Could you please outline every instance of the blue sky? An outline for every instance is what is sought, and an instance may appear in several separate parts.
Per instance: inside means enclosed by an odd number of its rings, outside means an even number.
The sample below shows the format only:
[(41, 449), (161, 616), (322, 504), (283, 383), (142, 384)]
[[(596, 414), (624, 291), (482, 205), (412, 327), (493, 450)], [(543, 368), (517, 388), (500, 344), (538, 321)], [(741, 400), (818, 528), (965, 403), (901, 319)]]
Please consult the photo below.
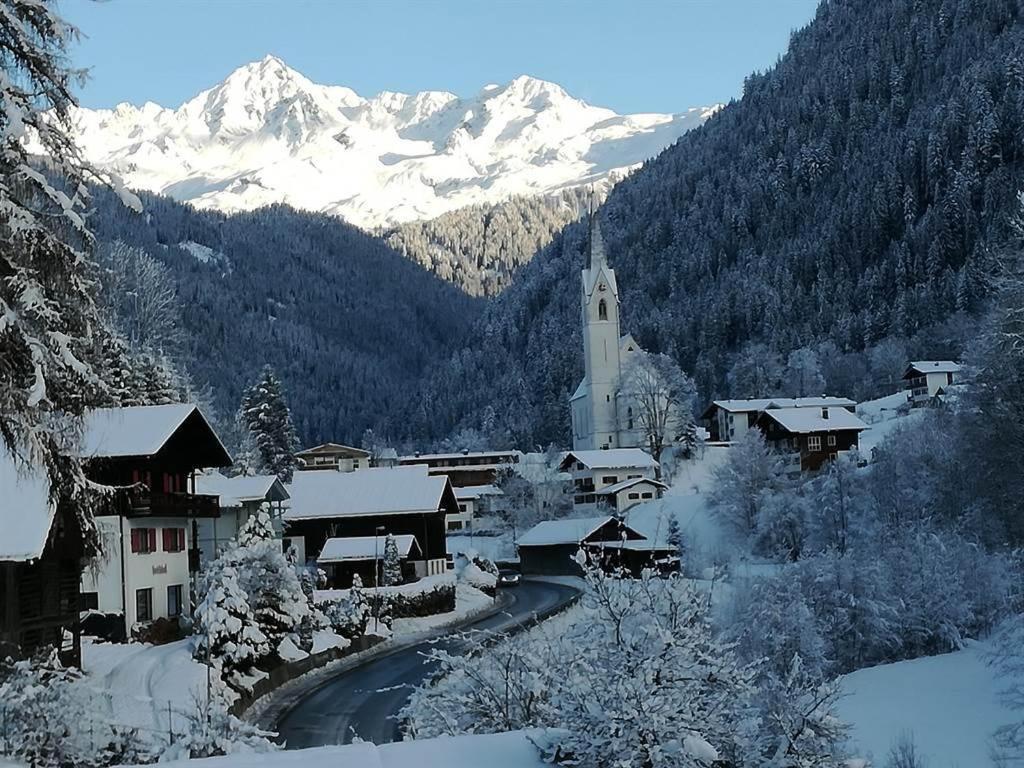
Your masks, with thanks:
[(60, 0), (60, 12), (86, 36), (72, 51), (75, 65), (91, 68), (91, 80), (79, 94), (84, 107), (110, 107), (122, 101), (176, 106), (246, 63), (272, 53), (317, 83), (346, 85), (366, 97), (383, 90), (410, 92), (431, 89), (471, 95), (488, 83), (501, 83), (523, 74), (557, 82), (578, 98), (622, 112), (670, 112), (740, 96), (744, 75), (770, 66), (786, 48), (790, 31), (810, 21), (818, 1), (812, 0), (367, 0)]

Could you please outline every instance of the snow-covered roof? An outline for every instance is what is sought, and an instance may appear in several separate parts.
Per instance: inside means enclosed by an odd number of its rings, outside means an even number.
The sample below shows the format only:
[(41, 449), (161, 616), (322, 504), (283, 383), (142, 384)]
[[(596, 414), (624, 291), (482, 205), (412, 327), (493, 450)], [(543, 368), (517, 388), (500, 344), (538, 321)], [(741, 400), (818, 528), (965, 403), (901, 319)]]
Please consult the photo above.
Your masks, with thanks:
[(635, 468), (655, 468), (659, 464), (648, 454), (639, 448), (621, 448), (619, 449), (569, 451), (565, 456), (560, 465), (564, 468), (568, 464), (578, 462), (590, 469)]
[(590, 388), (587, 380), (585, 377), (580, 383), (572, 396), (570, 397), (570, 401), (576, 400), (585, 396)]
[(455, 459), (492, 458), (518, 460), (521, 453), (517, 450), (496, 450), (492, 451), (465, 451), (444, 453), (422, 454), (407, 455), (400, 457), (400, 461), (405, 464), (415, 464), (430, 461), (441, 461)]
[[(372, 536), (330, 538), (326, 541), (320, 554), (317, 558), (318, 563), (327, 563), (357, 560), (370, 560), (383, 557), (386, 535)], [(393, 535), (396, 542), (400, 557), (408, 557), (414, 545), (419, 552), (418, 543), (413, 535), (409, 534)]]
[(152, 406), (137, 406), (95, 409), (85, 415), (80, 455), (85, 458), (115, 458), (152, 456), (159, 452), (173, 435), (193, 414), (197, 414), (216, 443), (219, 463), (210, 466), (225, 466), (231, 463), (230, 456), (197, 406), (193, 404), (169, 404)]
[(218, 472), (198, 473), (195, 481), (196, 493), (220, 496), (220, 507), (236, 507), (248, 502), (281, 501), (289, 498), (287, 490), (276, 475), (264, 475), (227, 477)]
[(595, 491), (595, 495), (613, 495), (630, 488), (638, 484), (646, 484), (663, 490), (669, 488), (666, 484), (659, 481), (647, 478), (633, 478), (618, 483), (601, 488)]
[(56, 509), (49, 499), (49, 481), (43, 468), (26, 468), (18, 466), (6, 448), (0, 446), (0, 532), (0, 561), (25, 561), (39, 558), (44, 551)]
[(639, 551), (672, 551), (678, 548), (668, 543), (659, 543), (646, 539), (626, 539), (606, 542), (595, 542), (591, 545), (609, 549), (623, 549)]
[[(798, 407), (769, 409), (764, 411), (761, 418), (769, 418), (777, 422), (787, 431), (793, 433), (807, 433), (844, 430), (863, 430), (869, 427), (859, 417), (843, 408)], [(823, 417), (823, 411), (827, 411), (828, 417)]]
[(538, 546), (564, 544), (578, 544), (610, 521), (615, 519), (610, 516), (544, 521), (536, 525), (520, 537), (517, 543), (521, 546)]
[(350, 472), (297, 472), (287, 489), (291, 496), (290, 507), (284, 514), (284, 520), (316, 519), (372, 515), (432, 513), (441, 508), (446, 492), (453, 505), (455, 501), (448, 478), (443, 475), (429, 476), (424, 465), (412, 465), (390, 468), (374, 468)]
[(301, 457), (322, 455), (342, 455), (348, 457), (355, 457), (362, 458), (369, 457), (370, 452), (366, 450), (337, 443), (328, 442), (297, 452), (295, 456), (301, 458)]
[(945, 360), (943, 361), (912, 361), (910, 362), (904, 375), (905, 378), (912, 374), (921, 375), (931, 373), (958, 373), (962, 367), (958, 362)]
[(855, 406), (856, 402), (848, 398), (827, 396), (820, 396), (789, 398), (784, 397), (745, 399), (729, 399), (713, 401), (703, 414), (706, 419), (714, 408), (734, 413), (745, 412), (757, 412), (773, 408), (812, 407), (832, 406), (843, 407)]
[(454, 491), (457, 499), (462, 500), (476, 499), (485, 496), (497, 496), (504, 495), (503, 491), (495, 485), (487, 484), (487, 485), (455, 487)]

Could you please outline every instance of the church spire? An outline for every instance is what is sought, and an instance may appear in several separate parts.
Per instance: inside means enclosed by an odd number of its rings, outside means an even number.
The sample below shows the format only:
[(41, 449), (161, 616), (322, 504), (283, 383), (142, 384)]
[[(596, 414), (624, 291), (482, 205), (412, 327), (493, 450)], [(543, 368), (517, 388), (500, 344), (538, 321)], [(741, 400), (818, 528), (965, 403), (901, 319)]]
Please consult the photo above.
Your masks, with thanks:
[(601, 266), (605, 266), (607, 262), (605, 249), (599, 223), (599, 218), (594, 208), (594, 197), (592, 192), (590, 204), (589, 265), (591, 270), (594, 270)]

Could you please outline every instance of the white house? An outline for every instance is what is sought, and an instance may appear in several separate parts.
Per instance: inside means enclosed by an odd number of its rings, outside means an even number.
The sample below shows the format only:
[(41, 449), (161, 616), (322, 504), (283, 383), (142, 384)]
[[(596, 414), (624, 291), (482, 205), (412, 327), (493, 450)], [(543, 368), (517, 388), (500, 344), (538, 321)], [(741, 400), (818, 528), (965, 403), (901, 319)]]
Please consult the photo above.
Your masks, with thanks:
[(194, 536), (200, 519), (217, 517), (220, 508), (216, 496), (197, 494), (195, 484), (196, 469), (229, 466), (232, 460), (206, 419), (194, 404), (95, 409), (86, 416), (81, 451), (87, 474), (94, 481), (128, 489), (128, 498), (120, 513), (96, 517), (103, 543), (103, 556), (82, 574), (82, 607), (124, 617), (126, 634), (154, 619), (188, 615), (191, 611), (191, 577), (200, 567)]
[(905, 384), (905, 389), (909, 390), (912, 406), (917, 407), (926, 405), (939, 393), (940, 389), (947, 388), (957, 382), (962, 370), (962, 365), (953, 361), (911, 361), (902, 377)]
[(574, 487), (574, 509), (578, 511), (597, 511), (601, 508), (623, 511), (633, 504), (659, 498), (667, 486), (656, 479), (659, 464), (646, 452), (636, 447), (604, 450), (575, 450), (567, 453), (560, 464), (560, 470), (571, 474)]
[(570, 399), (573, 445), (575, 450), (590, 450), (602, 448), (628, 448), (640, 446), (644, 441), (633, 406), (619, 391), (622, 376), (634, 355), (644, 354), (631, 335), (620, 336), (620, 308), (618, 288), (615, 273), (608, 264), (597, 215), (591, 212), (590, 223), (589, 264), (581, 273), (581, 313), (585, 368), (583, 379)]
[(484, 508), (485, 512), (489, 502), (504, 495), (501, 489), (492, 484), (478, 486), (453, 487), (458, 504), (458, 513), (446, 515), (446, 530), (451, 531), (459, 531), (471, 529), (476, 518)]
[[(222, 547), (237, 537), (238, 531), (248, 519), (262, 509), (268, 513), (278, 538), (283, 539), (283, 520), (284, 504), (290, 498), (286, 488), (276, 475), (264, 475), (227, 477), (215, 470), (196, 475), (196, 490), (198, 494), (218, 496), (220, 505), (220, 516), (198, 520), (196, 545), (200, 552), (201, 565), (216, 557)], [(296, 551), (297, 562), (304, 562), (304, 552)], [(285, 552), (289, 550), (291, 541), (282, 545)]]
[(845, 409), (852, 413), (856, 407), (855, 401), (841, 397), (822, 396), (818, 397), (737, 399), (714, 400), (701, 415), (713, 441), (734, 442), (738, 440), (753, 426), (762, 412), (770, 408), (827, 407)]

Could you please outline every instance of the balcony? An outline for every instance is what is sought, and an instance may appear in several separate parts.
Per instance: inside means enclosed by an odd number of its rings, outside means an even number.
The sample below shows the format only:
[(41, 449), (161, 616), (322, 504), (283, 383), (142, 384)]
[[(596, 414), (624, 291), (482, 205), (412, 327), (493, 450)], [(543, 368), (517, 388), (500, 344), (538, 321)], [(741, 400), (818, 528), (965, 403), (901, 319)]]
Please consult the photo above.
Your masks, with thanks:
[(183, 493), (156, 493), (144, 488), (135, 488), (130, 493), (130, 507), (129, 516), (134, 517), (214, 518), (219, 516), (219, 496)]

